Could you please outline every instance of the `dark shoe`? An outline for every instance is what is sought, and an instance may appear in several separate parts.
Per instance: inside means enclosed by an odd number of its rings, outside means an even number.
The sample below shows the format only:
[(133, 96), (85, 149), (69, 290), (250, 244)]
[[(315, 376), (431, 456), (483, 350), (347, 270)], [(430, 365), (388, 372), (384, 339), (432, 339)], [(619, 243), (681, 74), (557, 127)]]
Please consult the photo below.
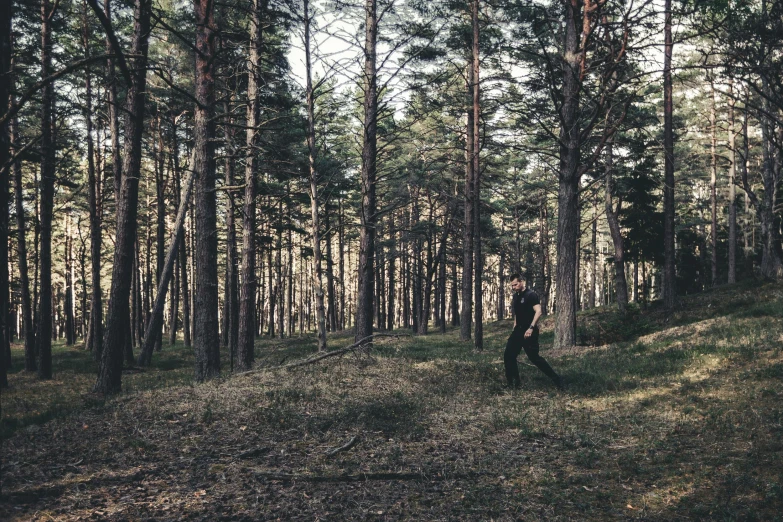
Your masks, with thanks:
[(564, 391), (565, 389), (565, 381), (562, 376), (558, 376), (556, 380), (555, 381), (555, 386), (556, 386), (558, 390)]

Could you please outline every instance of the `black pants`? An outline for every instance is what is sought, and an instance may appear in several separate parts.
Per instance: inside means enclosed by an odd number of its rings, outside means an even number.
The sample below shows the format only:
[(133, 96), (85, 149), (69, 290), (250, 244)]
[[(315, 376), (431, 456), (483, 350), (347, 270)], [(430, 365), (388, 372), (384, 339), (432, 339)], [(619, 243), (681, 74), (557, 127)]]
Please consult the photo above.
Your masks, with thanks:
[(525, 331), (520, 327), (516, 327), (513, 331), (507, 342), (504, 354), (504, 362), (507, 381), (510, 386), (519, 386), (521, 383), (518, 367), (517, 358), (523, 348), (529, 360), (545, 374), (556, 383), (558, 383), (559, 377), (554, 371), (544, 358), (539, 355), (538, 328), (534, 329), (532, 335), (528, 338), (524, 337)]

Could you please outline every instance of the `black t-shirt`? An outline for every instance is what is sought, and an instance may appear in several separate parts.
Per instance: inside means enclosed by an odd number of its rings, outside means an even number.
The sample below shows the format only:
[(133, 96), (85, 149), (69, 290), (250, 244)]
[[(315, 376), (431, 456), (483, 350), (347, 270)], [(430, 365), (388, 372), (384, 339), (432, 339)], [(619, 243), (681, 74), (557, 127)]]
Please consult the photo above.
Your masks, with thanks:
[(527, 288), (521, 292), (515, 292), (513, 298), (513, 310), (516, 321), (516, 328), (529, 329), (535, 315), (534, 306), (541, 303), (539, 297), (533, 290)]

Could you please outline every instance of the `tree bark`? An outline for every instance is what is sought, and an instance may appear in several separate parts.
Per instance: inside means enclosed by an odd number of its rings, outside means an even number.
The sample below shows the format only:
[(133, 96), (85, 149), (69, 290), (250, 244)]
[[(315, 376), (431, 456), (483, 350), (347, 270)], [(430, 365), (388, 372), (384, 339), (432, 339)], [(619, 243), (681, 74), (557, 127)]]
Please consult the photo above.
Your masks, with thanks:
[[(4, 114), (10, 105), (12, 86), (12, 57), (13, 53), (11, 40), (12, 2), (0, 2), (0, 109)], [(0, 310), (4, 312), (7, 308), (9, 297), (8, 290), (9, 286), (8, 261), (8, 234), (9, 226), (8, 203), (9, 177), (6, 171), (0, 169)], [(6, 345), (10, 344), (6, 336), (6, 330), (5, 326), (8, 319), (8, 314), (0, 313), (0, 380), (0, 389), (8, 388), (7, 371), (10, 365), (6, 357)], [(5, 122), (0, 124), (0, 168), (5, 169), (11, 156), (10, 151), (11, 138), (9, 124)]]
[(316, 301), (316, 318), (318, 351), (325, 352), (327, 348), (326, 335), (326, 324), (324, 300), (321, 244), (318, 199), (318, 174), (316, 168), (315, 123), (314, 108), (315, 103), (311, 73), (311, 59), (310, 40), (311, 20), (309, 12), (309, 0), (303, 0), (304, 18), (304, 43), (306, 74), (307, 135), (309, 171), (309, 192), (311, 204), (311, 239), (314, 256), (313, 265), (312, 283)]
[(472, 30), (473, 34), (472, 51), (472, 73), (473, 147), (471, 159), (473, 166), (473, 194), (474, 244), (475, 266), (474, 289), (475, 310), (474, 323), (474, 346), (476, 350), (483, 351), (483, 260), (481, 240), (481, 200), (480, 185), (481, 173), (479, 161), (479, 154), (481, 142), (480, 137), (480, 87), (479, 72), (480, 68), (479, 53), (479, 0), (472, 0)]
[[(88, 198), (90, 229), (91, 284), (92, 286), (90, 312), (90, 331), (88, 335), (89, 342), (86, 348), (92, 352), (96, 360), (100, 360), (100, 355), (102, 351), (103, 331), (102, 302), (101, 277), (100, 271), (102, 238), (100, 204), (99, 199), (100, 189), (94, 162), (93, 122), (92, 117), (92, 90), (90, 69), (86, 69), (85, 74), (85, 92), (86, 98), (84, 116), (86, 122), (88, 171)], [(86, 59), (90, 56), (86, 3), (85, 6), (82, 38)]]
[(195, 177), (195, 171), (189, 175), (185, 185), (185, 191), (181, 199), (170, 244), (167, 252), (162, 270), (150, 319), (145, 331), (144, 339), (137, 362), (139, 366), (145, 367), (151, 365), (152, 355), (163, 326), (163, 314), (167, 290), (173, 273), (179, 247), (181, 243), (181, 239), (184, 235), (184, 224), (187, 213), (187, 209), (193, 188)]
[(568, 0), (565, 4), (565, 36), (564, 41), (562, 103), (560, 118), (561, 124), (560, 132), (557, 248), (558, 256), (556, 280), (557, 280), (555, 335), (554, 346), (558, 348), (569, 348), (575, 345), (576, 321), (576, 292), (577, 244), (579, 223), (578, 195), (580, 152), (580, 137), (578, 115), (581, 73), (579, 47), (579, 37), (580, 31), (576, 24), (582, 7), (574, 0)]
[[(153, 159), (156, 165), (155, 171), (156, 177), (156, 285), (160, 286), (164, 266), (165, 244), (165, 236), (166, 232), (165, 227), (166, 210), (165, 201), (165, 166), (163, 137), (161, 128), (162, 122), (159, 113), (156, 117), (157, 134), (157, 153)], [(155, 351), (159, 353), (162, 349), (162, 327), (157, 333), (155, 340)]]
[(614, 191), (613, 172), (613, 144), (611, 140), (606, 147), (605, 193), (605, 209), (610, 232), (614, 248), (614, 258), (615, 276), (614, 280), (617, 305), (620, 313), (626, 313), (628, 302), (628, 296), (624, 260), (624, 248), (623, 239), (620, 228), (619, 217), (622, 205), (622, 198), (618, 203), (615, 210), (612, 196)]
[(671, 310), (675, 307), (676, 295), (675, 246), (675, 193), (674, 160), (673, 111), (673, 101), (671, 68), (673, 48), (672, 33), (672, 14), (671, 10), (672, 0), (665, 0), (664, 42), (664, 66), (663, 70), (664, 92), (664, 151), (665, 169), (663, 195), (664, 205), (664, 257), (663, 286), (662, 290), (664, 305), (667, 310)]
[(216, 29), (214, 19), (214, 3), (210, 0), (194, 0), (196, 35), (195, 97), (199, 104), (195, 107), (193, 168), (196, 179), (195, 208), (195, 231), (196, 235), (194, 297), (194, 327), (195, 379), (200, 382), (216, 377), (220, 372), (218, 305), (216, 202), (215, 185), (216, 180), (214, 107), (214, 60)]
[[(32, 304), (29, 285), (29, 277), (26, 242), (26, 224), (23, 200), (22, 173), (21, 161), (16, 159), (11, 167), (14, 175), (15, 203), (17, 226), (17, 241), (18, 265), (20, 277), (19, 283), (21, 288), (24, 348), (25, 358), (25, 371), (32, 372), (37, 370), (35, 346), (35, 333), (32, 315)], [(10, 134), (14, 153), (19, 150), (18, 120), (14, 117), (11, 122), (11, 130)]]
[[(39, 357), (38, 376), (42, 379), (52, 379), (51, 347), (52, 343), (52, 254), (51, 250), (54, 188), (56, 172), (55, 159), (55, 145), (53, 137), (54, 82), (44, 85), (41, 91), (42, 103), (41, 125), (42, 129), (41, 144), (40, 235), (39, 268), (39, 284), (40, 288), (38, 322), (38, 330), (36, 336), (36, 351)], [(48, 77), (51, 73), (52, 48), (51, 19), (53, 9), (49, 0), (41, 0), (41, 36), (42, 40), (41, 55), (41, 77)]]
[(66, 211), (64, 220), (66, 225), (65, 230), (65, 287), (64, 304), (65, 330), (66, 346), (72, 346), (75, 342), (74, 292), (73, 255), (72, 221), (70, 207)]
[(112, 280), (99, 374), (94, 392), (104, 394), (111, 394), (121, 391), (122, 358), (128, 330), (129, 306), (135, 241), (137, 228), (138, 184), (140, 173), (142, 137), (144, 124), (148, 39), (150, 31), (151, 0), (135, 0), (132, 53), (134, 64), (132, 82), (128, 87), (125, 126), (125, 148), (121, 172), (122, 178), (117, 207), (117, 222)]
[(730, 77), (729, 84), (729, 115), (728, 146), (730, 158), (728, 186), (729, 199), (728, 218), (728, 271), (727, 280), (728, 284), (732, 284), (736, 282), (736, 262), (737, 228), (736, 189), (735, 185), (736, 171), (736, 146), (735, 123), (735, 100), (733, 94), (733, 81)]
[(711, 94), (710, 117), (710, 139), (711, 143), (710, 154), (710, 196), (711, 218), (710, 238), (711, 248), (711, 285), (714, 287), (718, 285), (718, 259), (717, 236), (717, 135), (716, 112), (715, 87), (712, 79), (710, 76), (710, 90)]
[[(474, 113), (472, 103), (467, 112), (466, 139), (465, 157), (466, 163), (464, 206), (463, 260), (462, 281), (462, 302), (460, 318), (460, 340), (465, 341), (471, 340), (473, 315), (472, 303), (473, 297), (473, 268), (475, 243), (474, 238), (475, 220), (473, 215), (475, 209), (474, 200), (474, 164), (473, 160), (475, 135)], [(473, 95), (474, 72), (473, 63), (468, 63), (467, 68), (467, 93), (471, 100)]]
[[(224, 309), (224, 342), (230, 357), (230, 369), (233, 371), (238, 353), (239, 301), (238, 294), (239, 290), (238, 267), (236, 245), (235, 203), (233, 194), (230, 190), (226, 192), (228, 197), (226, 213), (226, 263)], [(225, 141), (225, 183), (228, 187), (234, 184), (234, 167), (235, 157), (234, 132), (230, 116), (229, 103), (227, 100), (224, 104), (224, 113), (229, 123), (224, 127)]]
[(356, 327), (355, 338), (358, 341), (373, 334), (373, 301), (375, 249), (376, 205), (377, 116), (378, 110), (376, 58), (377, 27), (376, 0), (365, 0), (365, 29), (363, 90), (364, 94), (361, 181), (360, 238), (358, 272), (358, 287), (356, 307)]

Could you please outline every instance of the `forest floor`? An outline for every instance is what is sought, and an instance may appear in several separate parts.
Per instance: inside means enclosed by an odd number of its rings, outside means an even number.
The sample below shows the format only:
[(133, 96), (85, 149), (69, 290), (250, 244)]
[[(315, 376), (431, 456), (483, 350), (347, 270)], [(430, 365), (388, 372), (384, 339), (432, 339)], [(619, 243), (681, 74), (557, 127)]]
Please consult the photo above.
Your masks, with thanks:
[[(2, 393), (2, 452), (0, 520), (336, 520), (573, 520), (639, 519), (782, 520), (783, 511), (783, 288), (776, 284), (727, 286), (683, 299), (677, 313), (667, 314), (655, 306), (620, 317), (608, 306), (579, 315), (580, 348), (566, 352), (551, 351), (551, 317), (543, 323), (542, 353), (567, 379), (568, 389), (561, 393), (533, 366), (522, 363), (522, 390), (504, 390), (502, 353), (511, 322), (486, 324), (484, 353), (458, 340), (458, 331), (377, 341), (371, 356), (353, 354), (290, 370), (270, 370), (193, 385), (191, 352), (178, 344), (154, 355), (154, 368), (124, 374), (122, 395), (103, 401), (88, 393), (95, 379), (95, 365), (81, 348), (55, 348), (55, 379), (42, 383), (21, 371), (10, 375), (11, 389)], [(258, 366), (274, 366), (307, 356), (315, 350), (315, 338), (257, 341)], [(349, 334), (329, 336), (332, 349), (350, 345)], [(20, 346), (14, 346), (14, 368), (22, 367)]]

